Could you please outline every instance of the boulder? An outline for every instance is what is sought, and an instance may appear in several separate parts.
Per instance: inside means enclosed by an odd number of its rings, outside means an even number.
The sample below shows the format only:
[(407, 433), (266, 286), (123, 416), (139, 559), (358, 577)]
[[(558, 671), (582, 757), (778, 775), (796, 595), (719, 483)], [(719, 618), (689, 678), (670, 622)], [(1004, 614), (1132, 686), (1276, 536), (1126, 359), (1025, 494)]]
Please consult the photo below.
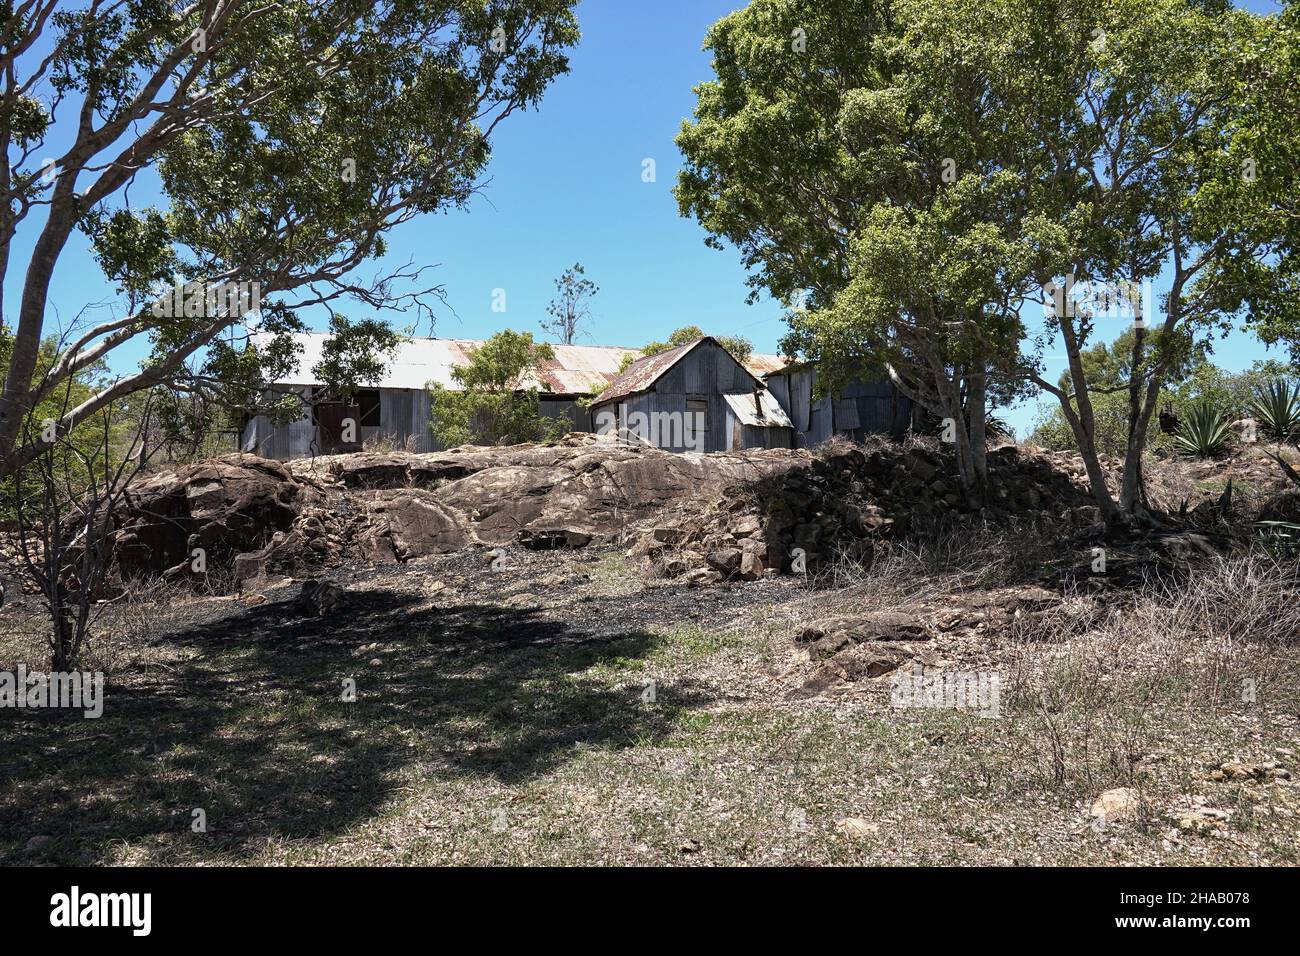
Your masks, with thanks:
[(385, 453), (363, 453), (335, 457), (329, 464), (328, 471), (333, 478), (350, 488), (363, 489), (389, 489), (401, 487), (434, 488), (445, 482), (460, 479), (488, 465), (484, 457), (442, 455), (432, 456), (401, 452)]
[(787, 695), (789, 699), (798, 700), (815, 697), (841, 686), (891, 673), (917, 657), (913, 648), (903, 644), (882, 643), (877, 645), (854, 645), (836, 654), (824, 663), (800, 686)]
[(533, 550), (573, 549), (584, 547), (592, 541), (592, 535), (579, 529), (571, 528), (528, 528), (520, 533), (519, 542), (526, 548)]
[(317, 580), (308, 580), (303, 583), (294, 607), (302, 613), (319, 617), (331, 616), (343, 607), (346, 599), (344, 591), (333, 583)]
[(754, 550), (746, 550), (742, 553), (738, 571), (739, 576), (744, 580), (756, 580), (763, 575), (765, 568), (762, 558)]
[(742, 550), (735, 548), (723, 548), (708, 552), (705, 557), (708, 566), (723, 575), (728, 575), (740, 569), (742, 557)]
[(1095, 800), (1090, 809), (1090, 815), (1106, 824), (1137, 820), (1141, 803), (1139, 792), (1133, 788), (1115, 788), (1101, 793)]
[(898, 641), (929, 640), (932, 634), (925, 622), (914, 613), (887, 611), (878, 611), (862, 615), (829, 618), (805, 627), (799, 631), (795, 638), (796, 643), (819, 643), (832, 636), (838, 639), (842, 646), (848, 643), (859, 643), (871, 641)]
[(444, 504), (433, 492), (417, 489), (402, 490), (384, 490), (367, 492), (361, 500), (367, 511), (366, 525), (360, 536), (361, 547), (372, 559), (403, 562), (421, 557), (458, 551), (470, 545), (474, 539), (464, 515)]
[(288, 530), (301, 508), (321, 497), (311, 486), (297, 482), (283, 464), (244, 453), (211, 460), (151, 477), (132, 489), (114, 517), (117, 528), (113, 541), (114, 555), (120, 572), (127, 577), (158, 575), (189, 561), (197, 547), (203, 549), (209, 570), (230, 562), (236, 554), (263, 549), (275, 532)]

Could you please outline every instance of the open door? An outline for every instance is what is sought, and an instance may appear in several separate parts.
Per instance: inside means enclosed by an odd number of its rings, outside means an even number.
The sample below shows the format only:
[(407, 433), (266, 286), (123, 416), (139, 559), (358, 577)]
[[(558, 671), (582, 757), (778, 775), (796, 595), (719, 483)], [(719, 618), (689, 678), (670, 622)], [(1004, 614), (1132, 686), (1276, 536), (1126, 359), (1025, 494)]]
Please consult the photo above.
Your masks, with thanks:
[(339, 402), (322, 402), (315, 405), (313, 410), (316, 421), (319, 446), (322, 454), (337, 454), (361, 451), (361, 409), (359, 405)]

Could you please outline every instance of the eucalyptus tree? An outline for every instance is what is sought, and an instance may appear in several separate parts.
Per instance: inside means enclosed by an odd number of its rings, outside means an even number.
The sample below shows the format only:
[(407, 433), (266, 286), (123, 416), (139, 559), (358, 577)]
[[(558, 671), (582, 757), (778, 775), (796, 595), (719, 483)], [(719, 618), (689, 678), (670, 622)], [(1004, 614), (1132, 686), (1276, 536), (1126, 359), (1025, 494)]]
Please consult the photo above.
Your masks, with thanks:
[(585, 270), (581, 263), (576, 263), (571, 268), (567, 269), (554, 282), (557, 296), (548, 304), (547, 311), (551, 318), (540, 322), (543, 331), (556, 337), (561, 344), (572, 345), (584, 324), (591, 319), (591, 301), (599, 291), (599, 287), (591, 280), (585, 277)]
[[(1108, 519), (1126, 521), (1144, 515), (1142, 464), (1149, 428), (1163, 387), (1189, 352), (1231, 326), (1254, 291), (1238, 264), (1267, 254), (1270, 239), (1254, 195), (1256, 164), (1242, 162), (1235, 142), (1249, 92), (1275, 99), (1260, 88), (1260, 63), (1280, 22), (1216, 3), (1181, 0), (1056, 0), (1027, 17), (1024, 5), (999, 0), (1005, 23), (996, 33), (979, 26), (974, 41), (1005, 89), (1041, 89), (1035, 108), (1005, 111), (1027, 136), (1025, 174), (1041, 198), (1040, 209), (1067, 230), (1066, 251), (1053, 275), (1042, 275), (1046, 289), (1086, 280), (1089, 296), (1056, 295), (1049, 326), (1063, 341), (1070, 375), (1062, 386), (1034, 373), (1033, 381), (1057, 398), (1083, 456), (1095, 497)], [(1109, 492), (1097, 455), (1092, 397), (1102, 388), (1122, 390), (1128, 397), (1128, 432), (1119, 500)], [(1132, 322), (1127, 381), (1106, 387), (1089, 381), (1083, 358), (1090, 345), (1118, 334)], [(1005, 50), (1008, 28), (1012, 42), (1046, 44), (1067, 51), (1066, 72), (1050, 74)], [(1169, 286), (1158, 299), (1152, 292), (1157, 281)]]
[(1295, 157), (1300, 154), (1300, 4), (1288, 0), (1271, 30), (1252, 38), (1253, 69), (1239, 78), (1235, 95), (1240, 107), (1227, 144), (1228, 168), (1242, 171), (1241, 177), (1227, 177), (1213, 200), (1219, 203), (1217, 214), (1222, 217), (1238, 216), (1259, 245), (1246, 241), (1215, 263), (1215, 268), (1231, 275), (1234, 288), (1244, 289), (1252, 327), (1263, 341), (1287, 348), (1293, 368), (1300, 368), (1300, 174)]
[[(1278, 18), (1255, 15), (1214, 0), (980, 0), (956, 6), (949, 0), (843, 0), (825, 5), (805, 0), (758, 0), (716, 24), (708, 37), (717, 78), (697, 88), (697, 111), (678, 139), (689, 162), (677, 189), (682, 212), (698, 217), (715, 244), (727, 239), (740, 247), (754, 283), (789, 301), (802, 290), (805, 307), (793, 311), (794, 344), (832, 364), (877, 358), (921, 401), (955, 422), (961, 477), (969, 492), (982, 484), (983, 416), (974, 413), (990, 381), (1008, 397), (1028, 382), (1056, 396), (1082, 455), (1094, 496), (1108, 521), (1127, 521), (1142, 514), (1142, 451), (1163, 383), (1186, 354), (1258, 302), (1270, 304), (1272, 328), (1284, 336), (1295, 304), (1280, 294), (1295, 269), (1284, 240), (1294, 233), (1294, 173), (1283, 168), (1294, 139), (1294, 7)], [(1133, 322), (1127, 381), (1107, 386), (1128, 394), (1129, 421), (1122, 489), (1112, 496), (1097, 453), (1092, 393), (1082, 357), (1091, 346), (1117, 335)], [(1069, 362), (1064, 386), (1043, 375), (1041, 345), (1059, 334)], [(1026, 309), (1052, 303), (1046, 334), (1023, 349)], [(1160, 301), (1133, 292), (1169, 282)], [(1079, 284), (1104, 294), (1079, 301), (1071, 291)]]
[[(1022, 329), (1013, 302), (1025, 294), (1044, 243), (1052, 240), (1017, 197), (1018, 182), (998, 162), (1014, 130), (985, 129), (988, 82), (973, 59), (936, 53), (958, 35), (946, 26), (937, 38), (917, 29), (925, 6), (900, 0), (758, 0), (716, 23), (707, 36), (717, 78), (698, 87), (696, 112), (677, 140), (688, 162), (676, 190), (683, 214), (697, 217), (716, 246), (726, 239), (740, 248), (753, 285), (791, 304), (792, 333), (784, 345), (820, 362), (828, 382), (875, 366), (888, 373), (902, 390), (946, 421), (945, 436), (956, 443), (959, 477), (969, 498), (982, 499), (987, 481), (985, 419), (989, 397), (1010, 398), (1019, 384), (1001, 369), (1013, 366)], [(951, 17), (951, 4), (932, 4), (933, 12)]]
[[(0, 10), (0, 270), (15, 302), (0, 301), (8, 329), (9, 361), (0, 398), (0, 475), (39, 455), (42, 445), (21, 440), (29, 413), (70, 378), (134, 345), (148, 347), (140, 369), (120, 374), (61, 416), (55, 427), (60, 436), (124, 395), (180, 381), (232, 388), (247, 400), (251, 384), (294, 361), (288, 334), (303, 327), (302, 312), (352, 299), (368, 310), (429, 310), (437, 286), (422, 287), (422, 267), (403, 266), (362, 277), (359, 270), (385, 253), (385, 233), (413, 217), (466, 203), (489, 157), (491, 135), (510, 114), (536, 105), (551, 79), (567, 70), (566, 50), (579, 37), (571, 0), (92, 0), (77, 7), (63, 0), (9, 0)], [(51, 289), (67, 272), (76, 232), (84, 233), (119, 306), (112, 317), (52, 329)], [(274, 337), (256, 352), (244, 347), (250, 322)], [(41, 341), (55, 335), (58, 357), (37, 374)], [(135, 201), (152, 191), (160, 197), (156, 207)]]

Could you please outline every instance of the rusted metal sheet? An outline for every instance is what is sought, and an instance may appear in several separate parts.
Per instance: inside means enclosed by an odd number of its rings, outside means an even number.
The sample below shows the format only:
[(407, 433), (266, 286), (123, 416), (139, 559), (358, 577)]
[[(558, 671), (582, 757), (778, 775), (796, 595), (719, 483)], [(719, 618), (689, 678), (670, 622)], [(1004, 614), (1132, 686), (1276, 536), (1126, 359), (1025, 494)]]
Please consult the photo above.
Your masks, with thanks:
[[(484, 344), (481, 340), (426, 338), (407, 338), (402, 340), (386, 363), (384, 374), (378, 382), (366, 384), (383, 389), (424, 389), (430, 383), (455, 388), (452, 369), (469, 365), (474, 350)], [(574, 345), (554, 345), (555, 359), (542, 360), (536, 377), (520, 383), (520, 387), (533, 387), (558, 394), (591, 394), (616, 379), (625, 356), (640, 356), (638, 350), (622, 347)], [(302, 348), (296, 368), (274, 385), (307, 385), (320, 384), (310, 370), (320, 362), (327, 334), (311, 332), (295, 336)], [(254, 345), (270, 337), (262, 335), (253, 335)]]
[(758, 353), (751, 353), (744, 363), (750, 373), (760, 378), (785, 368), (789, 363), (785, 357), (776, 354)]
[(646, 391), (665, 373), (670, 369), (689, 351), (699, 343), (686, 344), (657, 354), (640, 358), (633, 362), (601, 395), (600, 402), (613, 401)]
[[(725, 349), (711, 337), (704, 338), (637, 360), (600, 395), (600, 404), (651, 390), (664, 378), (663, 389), (700, 394), (741, 391), (763, 386), (758, 377), (735, 361)], [(682, 383), (666, 381), (670, 373), (676, 374), (679, 364), (708, 343), (705, 353), (698, 361), (682, 366)]]
[(553, 345), (555, 358), (540, 360), (534, 377), (522, 383), (524, 387), (537, 386), (539, 390), (559, 394), (577, 395), (594, 393), (617, 378), (625, 356), (639, 357), (639, 351), (620, 347), (565, 345)]
[(776, 399), (766, 388), (753, 393), (728, 394), (723, 397), (740, 423), (746, 426), (765, 427), (794, 427), (791, 421)]

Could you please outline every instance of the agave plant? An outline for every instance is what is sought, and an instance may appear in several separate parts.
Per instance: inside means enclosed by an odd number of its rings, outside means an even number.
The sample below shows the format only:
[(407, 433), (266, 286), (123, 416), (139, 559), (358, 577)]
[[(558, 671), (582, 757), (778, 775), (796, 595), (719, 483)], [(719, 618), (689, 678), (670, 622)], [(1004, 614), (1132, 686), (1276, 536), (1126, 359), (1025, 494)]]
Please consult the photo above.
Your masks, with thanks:
[(1173, 436), (1174, 447), (1182, 454), (1189, 457), (1211, 457), (1224, 451), (1232, 435), (1231, 429), (1221, 412), (1208, 403), (1202, 403), (1193, 407), (1179, 424), (1178, 432)]
[(1267, 436), (1278, 441), (1284, 441), (1300, 432), (1300, 382), (1293, 385), (1282, 379), (1278, 379), (1257, 388), (1249, 407)]
[[(990, 413), (986, 415), (986, 433), (989, 439), (1001, 439), (1014, 440), (1015, 436), (1013, 429), (1002, 419)], [(926, 414), (923, 420), (922, 429), (936, 435), (941, 435), (946, 429), (946, 419), (942, 419), (937, 416)]]
[(1014, 440), (1014, 432), (1010, 426), (1001, 418), (990, 414), (986, 418), (986, 432), (989, 438)]
[[(1262, 520), (1255, 522), (1255, 527), (1263, 536), (1267, 547), (1274, 553), (1280, 555), (1300, 554), (1300, 524), (1281, 520)], [(1290, 482), (1300, 488), (1300, 473), (1278, 452), (1263, 452), (1278, 464)], [(1296, 451), (1300, 454), (1300, 443), (1296, 443)]]

